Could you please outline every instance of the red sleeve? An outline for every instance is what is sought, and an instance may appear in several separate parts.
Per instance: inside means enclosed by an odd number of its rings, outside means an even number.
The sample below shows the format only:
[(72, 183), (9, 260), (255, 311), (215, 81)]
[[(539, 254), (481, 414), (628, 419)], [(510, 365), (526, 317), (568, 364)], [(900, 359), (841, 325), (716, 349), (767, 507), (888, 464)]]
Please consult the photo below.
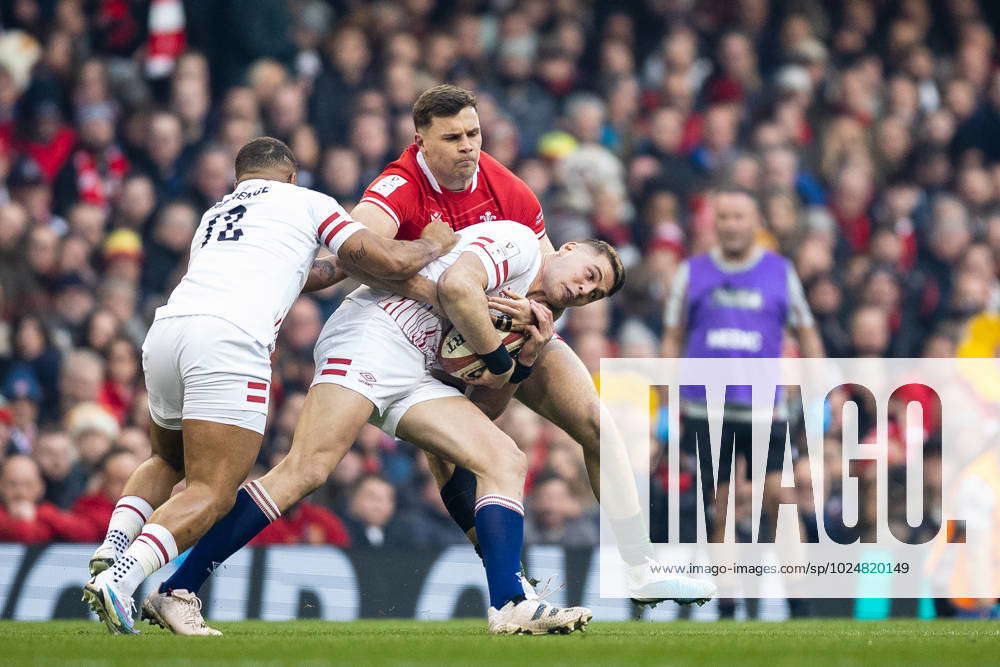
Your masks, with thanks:
[(368, 186), (359, 202), (366, 202), (374, 204), (391, 216), (399, 228), (403, 223), (415, 219), (418, 213), (418, 204), (420, 196), (419, 186), (413, 177), (400, 167), (390, 165)]
[(511, 203), (507, 212), (509, 219), (522, 223), (532, 229), (535, 233), (536, 238), (541, 239), (546, 233), (544, 215), (540, 202), (528, 186), (519, 178), (511, 172), (510, 177), (510, 185), (511, 189), (508, 196)]
[(42, 521), (37, 516), (32, 522), (13, 518), (4, 509), (0, 507), (0, 542), (16, 542), (30, 544), (50, 542), (53, 536), (52, 530), (48, 524)]
[(38, 507), (37, 520), (49, 525), (53, 534), (53, 540), (57, 541), (78, 542), (87, 542), (96, 541), (100, 537), (99, 532), (88, 519), (61, 511), (55, 506), (50, 503), (43, 503)]

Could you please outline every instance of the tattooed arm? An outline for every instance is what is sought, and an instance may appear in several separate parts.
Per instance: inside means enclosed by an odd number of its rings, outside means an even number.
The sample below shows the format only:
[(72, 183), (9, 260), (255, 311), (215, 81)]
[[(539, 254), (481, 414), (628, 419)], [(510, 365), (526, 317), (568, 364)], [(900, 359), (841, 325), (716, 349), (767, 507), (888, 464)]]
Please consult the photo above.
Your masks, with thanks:
[(341, 245), (338, 255), (339, 259), (349, 261), (366, 273), (393, 280), (404, 280), (411, 277), (427, 264), (451, 249), (458, 240), (458, 236), (443, 221), (437, 221), (425, 226), (420, 238), (413, 241), (398, 241), (387, 239), (368, 230), (354, 234)]
[(302, 292), (306, 293), (321, 290), (336, 284), (345, 279), (348, 275), (340, 268), (336, 257), (332, 255), (314, 260)]
[(337, 259), (334, 255), (314, 260), (302, 292), (306, 293), (324, 289), (350, 278), (374, 288), (387, 291), (430, 304), (440, 312), (440, 308), (437, 298), (436, 283), (421, 275), (417, 274), (405, 280), (393, 280), (377, 277), (361, 269), (349, 259)]

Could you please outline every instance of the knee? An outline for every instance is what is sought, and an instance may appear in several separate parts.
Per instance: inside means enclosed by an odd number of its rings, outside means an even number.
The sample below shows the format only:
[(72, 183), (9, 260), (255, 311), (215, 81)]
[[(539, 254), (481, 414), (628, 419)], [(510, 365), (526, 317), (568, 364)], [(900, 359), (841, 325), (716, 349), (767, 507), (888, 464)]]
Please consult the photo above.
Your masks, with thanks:
[(527, 457), (511, 438), (505, 435), (498, 437), (495, 443), (490, 448), (494, 455), (494, 459), (491, 463), (491, 467), (508, 478), (523, 480), (527, 473)]
[(599, 400), (594, 400), (588, 402), (582, 414), (582, 418), (578, 424), (576, 438), (586, 454), (598, 454), (600, 450), (600, 424), (601, 420)]
[(324, 485), (332, 472), (332, 468), (323, 461), (312, 461), (304, 464), (301, 468), (301, 482), (304, 494), (308, 494)]
[(302, 496), (312, 492), (325, 484), (336, 463), (321, 455), (315, 455), (304, 457), (290, 454), (274, 472), (280, 472), (282, 479), (282, 486), (290, 485)]

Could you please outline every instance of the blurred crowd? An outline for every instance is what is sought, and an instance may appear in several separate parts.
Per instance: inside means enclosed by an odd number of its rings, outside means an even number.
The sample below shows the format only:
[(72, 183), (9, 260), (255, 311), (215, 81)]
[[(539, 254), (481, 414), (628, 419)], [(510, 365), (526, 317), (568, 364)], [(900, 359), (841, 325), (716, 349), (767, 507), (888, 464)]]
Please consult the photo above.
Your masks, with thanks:
[[(714, 244), (708, 187), (722, 179), (758, 192), (765, 220), (759, 241), (794, 260), (829, 356), (955, 356), (971, 321), (1000, 308), (1000, 71), (997, 64), (997, 6), (974, 0), (787, 0), (638, 0), (626, 3), (592, 0), (252, 0), (13, 0), (0, 4), (0, 406), (0, 541), (98, 540), (126, 477), (151, 451), (139, 348), (152, 315), (183, 274), (188, 248), (202, 211), (232, 189), (234, 152), (260, 133), (288, 141), (301, 164), (300, 184), (328, 193), (350, 209), (373, 178), (413, 140), (410, 106), (421, 90), (447, 80), (477, 92), (485, 149), (525, 180), (541, 200), (553, 243), (594, 235), (616, 245), (629, 267), (628, 285), (613, 299), (578, 309), (560, 322), (561, 332), (596, 375), (601, 356), (657, 356), (666, 296), (679, 261)], [(258, 537), (259, 542), (301, 542), (415, 548), (461, 543), (420, 452), (369, 427), (323, 488)], [(499, 422), (530, 455), (527, 538), (530, 543), (595, 544), (596, 510), (577, 444), (516, 403)], [(323, 322), (345, 293), (342, 286), (300, 298), (284, 320), (274, 361), (272, 412), (257, 475), (286, 453), (313, 372), (311, 349)]]

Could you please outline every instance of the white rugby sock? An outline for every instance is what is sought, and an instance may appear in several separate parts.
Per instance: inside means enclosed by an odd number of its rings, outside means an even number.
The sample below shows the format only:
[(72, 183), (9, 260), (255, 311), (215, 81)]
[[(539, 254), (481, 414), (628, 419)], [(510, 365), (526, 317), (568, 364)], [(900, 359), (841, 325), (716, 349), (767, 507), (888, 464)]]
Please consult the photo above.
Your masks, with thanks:
[(143, 581), (147, 577), (178, 555), (176, 543), (172, 535), (163, 525), (147, 523), (142, 532), (111, 569), (103, 573), (111, 577), (114, 584), (119, 591), (131, 596)]
[(145, 500), (137, 496), (124, 496), (117, 503), (110, 519), (107, 532), (102, 545), (111, 547), (115, 550), (116, 559), (120, 557), (141, 531), (145, 523), (153, 511), (152, 506)]

